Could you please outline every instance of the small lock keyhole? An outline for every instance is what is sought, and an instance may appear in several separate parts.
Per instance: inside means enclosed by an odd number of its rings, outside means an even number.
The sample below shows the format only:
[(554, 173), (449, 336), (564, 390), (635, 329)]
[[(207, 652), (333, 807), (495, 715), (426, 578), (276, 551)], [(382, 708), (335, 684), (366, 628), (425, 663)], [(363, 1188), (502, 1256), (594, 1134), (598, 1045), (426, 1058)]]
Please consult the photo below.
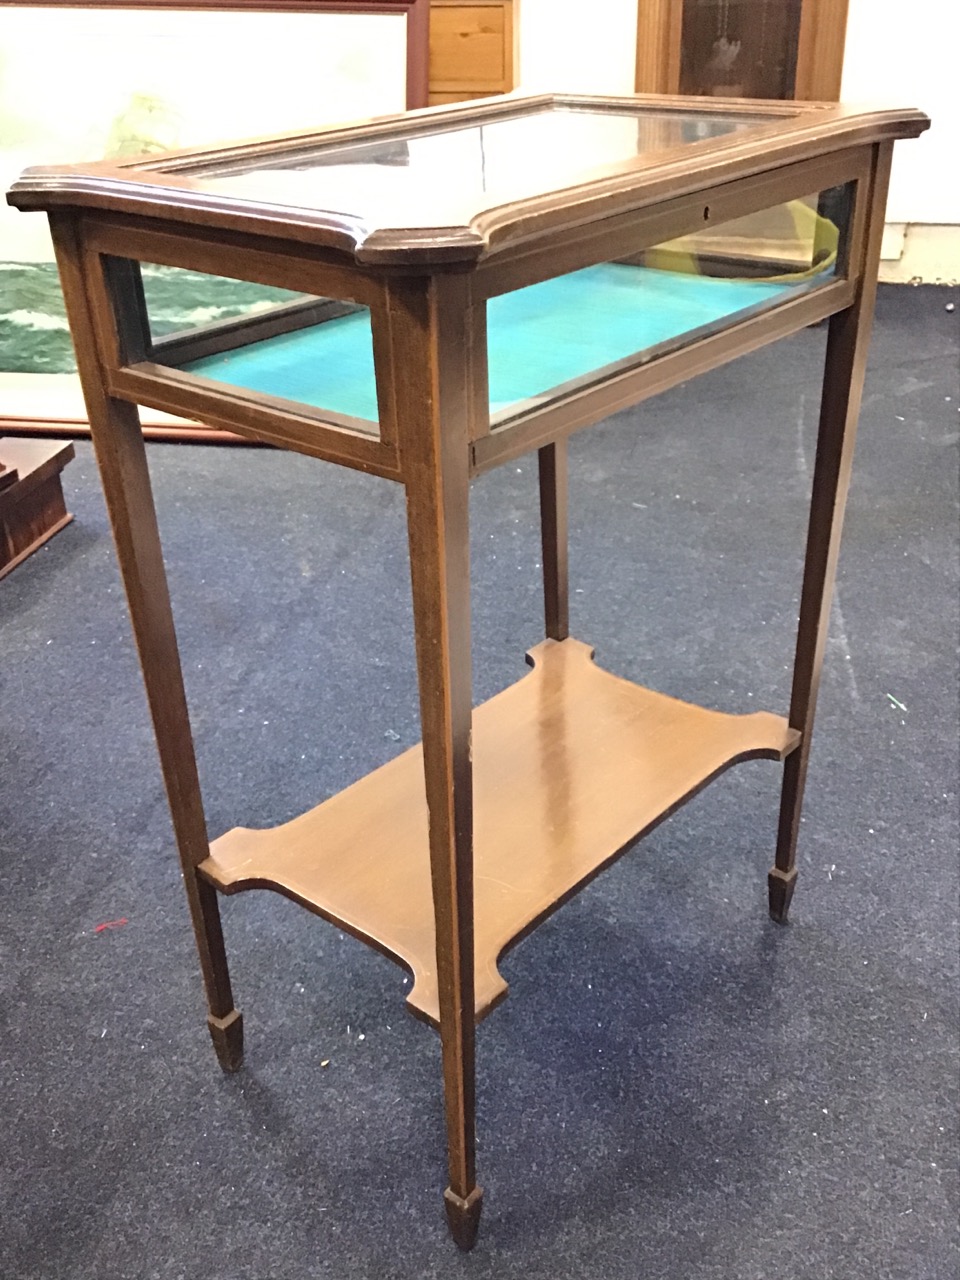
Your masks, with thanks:
[(710, 215), (710, 206), (705, 206), (704, 208), (703, 215), (704, 221), (709, 221)]

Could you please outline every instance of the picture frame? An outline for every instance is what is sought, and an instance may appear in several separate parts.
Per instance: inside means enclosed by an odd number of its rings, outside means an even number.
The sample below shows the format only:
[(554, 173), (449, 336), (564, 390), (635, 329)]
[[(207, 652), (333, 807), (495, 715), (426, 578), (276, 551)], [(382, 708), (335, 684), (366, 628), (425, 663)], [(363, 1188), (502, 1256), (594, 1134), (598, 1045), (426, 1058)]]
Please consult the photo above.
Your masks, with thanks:
[[(30, 164), (149, 152), (381, 114), (425, 106), (428, 99), (429, 0), (85, 0), (40, 0), (26, 4), (0, 0), (0, 164), (6, 187)], [(86, 435), (85, 411), (76, 377), (65, 371), (71, 352), (45, 220), (25, 217), (3, 206), (0, 217), (0, 433)], [(145, 413), (145, 434), (171, 439), (217, 438), (205, 428)], [(369, 38), (361, 29), (375, 26), (359, 19), (382, 19)], [(316, 77), (317, 58), (327, 57), (325, 75)], [(257, 93), (249, 94), (247, 82), (256, 75)]]

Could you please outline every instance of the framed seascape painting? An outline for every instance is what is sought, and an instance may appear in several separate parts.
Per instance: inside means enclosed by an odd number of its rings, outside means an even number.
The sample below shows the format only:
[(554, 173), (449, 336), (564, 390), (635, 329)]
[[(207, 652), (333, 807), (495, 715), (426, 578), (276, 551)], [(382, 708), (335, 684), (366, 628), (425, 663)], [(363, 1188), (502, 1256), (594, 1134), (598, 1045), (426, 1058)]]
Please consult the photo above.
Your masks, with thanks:
[[(0, 0), (0, 176), (5, 190), (27, 166), (143, 154), (386, 114), (426, 103), (427, 0), (233, 0), (196, 0), (189, 10), (158, 0), (135, 7), (8, 4)], [(83, 430), (84, 412), (46, 219), (20, 213), (0, 204), (0, 430)], [(159, 332), (263, 309), (281, 299), (281, 291), (158, 267), (147, 282)], [(178, 435), (175, 423), (147, 413), (144, 423)]]

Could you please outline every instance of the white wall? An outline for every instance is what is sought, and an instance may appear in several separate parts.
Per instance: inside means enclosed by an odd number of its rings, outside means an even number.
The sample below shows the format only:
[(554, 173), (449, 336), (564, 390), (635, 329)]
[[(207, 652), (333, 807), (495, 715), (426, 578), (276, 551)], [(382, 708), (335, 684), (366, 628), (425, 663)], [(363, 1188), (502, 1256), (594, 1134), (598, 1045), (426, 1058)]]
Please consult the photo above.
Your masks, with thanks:
[[(842, 95), (844, 101), (919, 107), (933, 117), (933, 128), (920, 139), (897, 145), (888, 212), (889, 222), (960, 223), (960, 76), (956, 65), (960, 48), (960, 0), (850, 0)], [(555, 91), (629, 93), (634, 89), (637, 0), (519, 0), (520, 88), (526, 92)]]
[(888, 223), (960, 224), (960, 83), (957, 76), (960, 51), (960, 4), (953, 0), (852, 0), (850, 6), (842, 86), (843, 101), (919, 107), (932, 117), (933, 127), (918, 140), (897, 143), (887, 215)]
[(561, 92), (627, 94), (634, 92), (636, 56), (637, 0), (523, 0), (519, 0), (520, 89), (525, 92)]

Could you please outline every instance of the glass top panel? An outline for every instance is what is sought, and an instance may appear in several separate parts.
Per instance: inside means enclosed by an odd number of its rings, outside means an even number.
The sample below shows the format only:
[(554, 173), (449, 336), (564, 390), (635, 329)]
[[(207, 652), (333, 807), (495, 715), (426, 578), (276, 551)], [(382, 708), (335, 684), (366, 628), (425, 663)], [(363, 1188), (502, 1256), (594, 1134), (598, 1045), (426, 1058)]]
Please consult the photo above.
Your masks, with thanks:
[(467, 125), (336, 146), (307, 148), (273, 158), (266, 155), (260, 165), (231, 171), (216, 163), (188, 172), (204, 189), (235, 197), (354, 215), (379, 226), (438, 226), (462, 224), (480, 210), (629, 171), (641, 158), (724, 137), (778, 118), (769, 114), (647, 110), (615, 112), (551, 106)]

